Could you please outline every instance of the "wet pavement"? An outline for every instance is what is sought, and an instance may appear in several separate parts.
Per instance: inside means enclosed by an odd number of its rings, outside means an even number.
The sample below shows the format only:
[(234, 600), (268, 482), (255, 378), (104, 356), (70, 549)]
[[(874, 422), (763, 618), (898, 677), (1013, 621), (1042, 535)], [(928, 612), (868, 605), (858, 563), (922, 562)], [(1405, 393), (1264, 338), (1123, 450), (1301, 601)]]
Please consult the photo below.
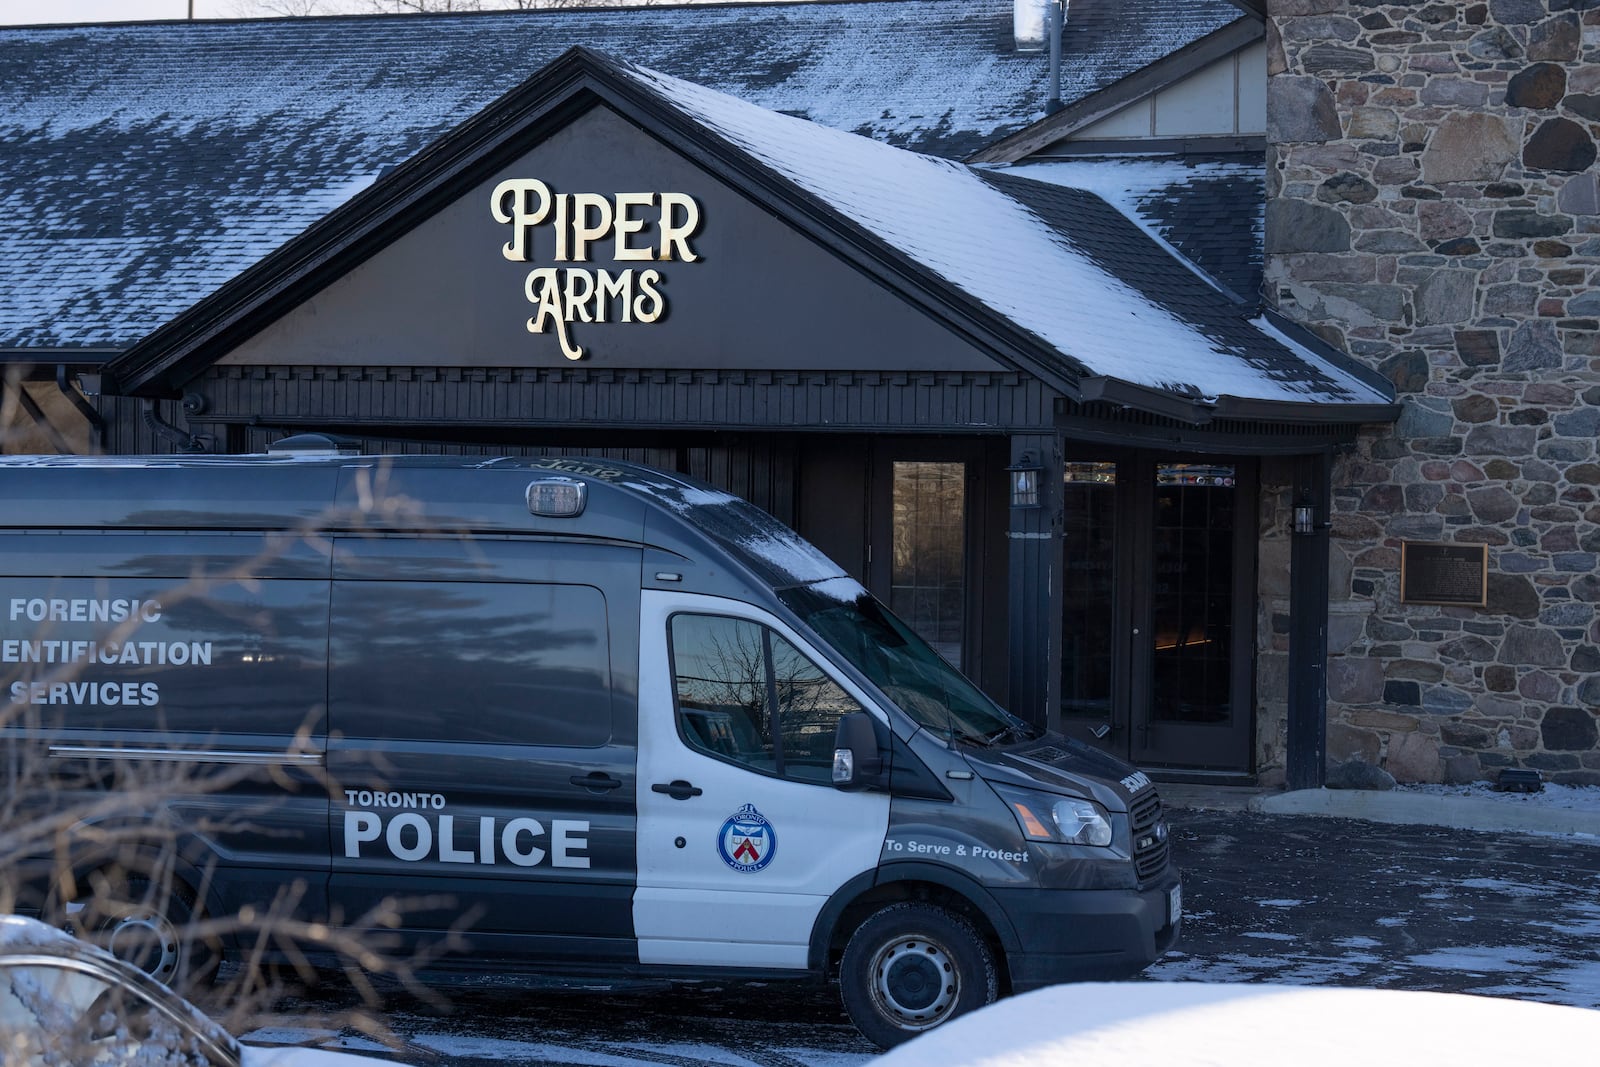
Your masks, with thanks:
[[(1170, 811), (1176, 860), (1185, 871), (1186, 930), (1178, 949), (1146, 972), (1145, 979), (1273, 982), (1467, 992), (1600, 1008), (1600, 842), (1593, 838), (1465, 830), (1321, 817), (1175, 807)], [(391, 1002), (383, 1020), (406, 1044), (402, 1060), (453, 1067), (505, 1064), (669, 1065), (673, 1067), (854, 1067), (875, 1052), (850, 1026), (833, 991), (779, 982), (732, 986), (685, 986), (651, 991), (538, 989), (483, 985), (446, 990), (455, 1010), (443, 1017), (402, 996)], [(308, 1001), (281, 1006), (288, 1012), (336, 1009), (344, 1001), (335, 987)], [(348, 1036), (341, 1046), (372, 1049), (371, 1043)]]
[(1349, 985), (1480, 993), (1600, 1008), (1600, 843), (1592, 839), (1384, 824), (1359, 820), (1178, 809), (1171, 813), (1177, 857), (1185, 869), (1186, 930), (1178, 951), (1151, 969), (1147, 976), (1165, 980), (1277, 981), (1298, 984)]

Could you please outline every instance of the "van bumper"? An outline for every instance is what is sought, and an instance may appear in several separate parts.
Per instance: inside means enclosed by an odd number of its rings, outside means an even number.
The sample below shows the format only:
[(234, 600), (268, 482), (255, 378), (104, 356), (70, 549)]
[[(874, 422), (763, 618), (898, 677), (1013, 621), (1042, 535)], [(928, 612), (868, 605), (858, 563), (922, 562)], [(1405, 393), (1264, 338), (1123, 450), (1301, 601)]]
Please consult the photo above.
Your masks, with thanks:
[(1057, 983), (1084, 980), (1112, 980), (1130, 977), (1154, 962), (1177, 942), (1182, 920), (1170, 920), (1171, 899), (1181, 880), (1174, 869), (1156, 883), (1142, 890), (1089, 890), (991, 889), (992, 894), (1011, 920), (1023, 949), (1010, 954), (1007, 963), (1013, 992), (1021, 992)]

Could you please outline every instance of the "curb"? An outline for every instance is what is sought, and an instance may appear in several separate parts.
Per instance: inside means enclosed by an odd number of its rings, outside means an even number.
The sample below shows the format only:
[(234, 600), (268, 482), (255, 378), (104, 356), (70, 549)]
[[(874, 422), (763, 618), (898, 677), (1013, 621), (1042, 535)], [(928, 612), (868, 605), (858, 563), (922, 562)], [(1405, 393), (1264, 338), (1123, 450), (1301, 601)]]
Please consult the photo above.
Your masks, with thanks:
[(1600, 811), (1529, 804), (1516, 794), (1490, 798), (1431, 795), (1385, 791), (1312, 789), (1254, 796), (1248, 799), (1248, 810), (1271, 814), (1314, 815), (1359, 819), (1387, 823), (1418, 824), (1484, 831), (1508, 831), (1593, 836), (1600, 840)]

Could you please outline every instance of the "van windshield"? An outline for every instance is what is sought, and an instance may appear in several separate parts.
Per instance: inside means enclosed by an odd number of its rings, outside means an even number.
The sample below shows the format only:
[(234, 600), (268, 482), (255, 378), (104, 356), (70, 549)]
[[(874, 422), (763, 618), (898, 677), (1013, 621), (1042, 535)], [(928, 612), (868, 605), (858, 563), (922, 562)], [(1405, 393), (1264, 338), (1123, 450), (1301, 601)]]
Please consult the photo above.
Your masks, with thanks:
[[(998, 707), (903, 622), (858, 585), (850, 581), (851, 597), (831, 597), (814, 586), (795, 587), (778, 592), (783, 602), (919, 724), (938, 736), (975, 744), (996, 745), (1031, 738), (1039, 733), (1032, 725)], [(831, 593), (846, 584), (843, 579), (822, 584)]]

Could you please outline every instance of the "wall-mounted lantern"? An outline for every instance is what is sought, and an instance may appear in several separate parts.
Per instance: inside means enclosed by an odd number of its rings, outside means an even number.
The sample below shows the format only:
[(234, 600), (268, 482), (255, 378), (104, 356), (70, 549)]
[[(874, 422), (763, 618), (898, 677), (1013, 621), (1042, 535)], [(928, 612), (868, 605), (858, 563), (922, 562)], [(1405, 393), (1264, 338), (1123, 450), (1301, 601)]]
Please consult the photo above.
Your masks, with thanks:
[(1298, 504), (1293, 507), (1293, 521), (1292, 525), (1293, 533), (1299, 535), (1311, 535), (1316, 532), (1315, 509), (1311, 504)]
[(1036, 508), (1040, 506), (1040, 479), (1043, 471), (1033, 452), (1024, 450), (1015, 464), (1007, 467), (1009, 487), (1009, 502), (1011, 508)]

